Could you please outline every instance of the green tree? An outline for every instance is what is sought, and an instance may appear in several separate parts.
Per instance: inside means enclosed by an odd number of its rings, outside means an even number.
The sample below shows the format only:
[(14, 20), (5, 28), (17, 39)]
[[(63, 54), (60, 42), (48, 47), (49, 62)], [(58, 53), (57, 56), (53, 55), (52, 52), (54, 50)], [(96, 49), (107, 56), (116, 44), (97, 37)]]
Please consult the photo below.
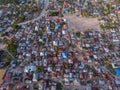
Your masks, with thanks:
[(5, 67), (6, 67), (10, 64), (10, 60), (6, 60), (4, 66)]
[(39, 46), (44, 46), (46, 44), (43, 42), (39, 42)]
[(17, 30), (21, 29), (21, 26), (17, 25), (17, 23), (14, 23), (12, 26), (12, 28)]
[(20, 0), (0, 0), (0, 4), (20, 4)]
[(15, 57), (17, 54), (16, 50), (17, 52), (17, 47), (18, 43), (17, 39), (14, 38), (10, 40), (7, 42), (7, 48), (10, 53)]
[(43, 36), (43, 32), (41, 31), (39, 31), (38, 34), (38, 36)]
[(26, 20), (26, 16), (24, 15), (20, 16), (19, 16), (16, 22), (18, 23), (22, 22)]
[(80, 32), (76, 32), (76, 36), (79, 37), (80, 37)]
[(56, 64), (54, 63), (52, 63), (52, 67), (55, 67)]
[(108, 48), (113, 50), (114, 49), (114, 45), (110, 44), (108, 44)]
[(57, 83), (57, 88), (56, 86), (57, 90), (62, 90), (63, 87), (61, 83)]
[(43, 66), (41, 65), (42, 66), (37, 66), (36, 68), (36, 72), (41, 72), (43, 70)]
[(18, 42), (14, 39), (15, 40), (10, 40), (7, 45), (7, 49), (11, 52), (15, 52), (17, 48), (17, 44)]
[(55, 23), (54, 22), (50, 22), (50, 26), (51, 28), (55, 28)]
[(76, 32), (76, 36), (79, 37), (83, 36), (84, 35), (80, 32)]

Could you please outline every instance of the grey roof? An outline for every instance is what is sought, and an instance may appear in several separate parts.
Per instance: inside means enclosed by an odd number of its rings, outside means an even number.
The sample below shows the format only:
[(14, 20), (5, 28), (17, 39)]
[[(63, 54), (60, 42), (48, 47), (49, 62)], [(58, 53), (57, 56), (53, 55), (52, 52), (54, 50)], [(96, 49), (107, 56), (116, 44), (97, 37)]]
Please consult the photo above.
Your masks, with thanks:
[(4, 28), (0, 28), (0, 32), (6, 29)]

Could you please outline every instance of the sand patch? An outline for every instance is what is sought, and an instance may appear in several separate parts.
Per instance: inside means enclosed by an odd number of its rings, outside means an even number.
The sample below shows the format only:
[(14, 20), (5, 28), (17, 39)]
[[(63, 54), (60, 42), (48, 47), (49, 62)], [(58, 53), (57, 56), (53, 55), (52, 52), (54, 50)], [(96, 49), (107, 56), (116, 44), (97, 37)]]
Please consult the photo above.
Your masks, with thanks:
[(0, 69), (0, 83), (1, 85), (3, 80), (2, 79), (5, 72), (5, 69)]
[(89, 29), (93, 29), (100, 30), (100, 27), (98, 26), (100, 26), (99, 23), (99, 22), (97, 18), (87, 17), (89, 18), (85, 17), (79, 17), (81, 16), (77, 17), (76, 15), (65, 15), (64, 18), (66, 18), (69, 24), (71, 29), (74, 29), (75, 33), (77, 31), (85, 31)]

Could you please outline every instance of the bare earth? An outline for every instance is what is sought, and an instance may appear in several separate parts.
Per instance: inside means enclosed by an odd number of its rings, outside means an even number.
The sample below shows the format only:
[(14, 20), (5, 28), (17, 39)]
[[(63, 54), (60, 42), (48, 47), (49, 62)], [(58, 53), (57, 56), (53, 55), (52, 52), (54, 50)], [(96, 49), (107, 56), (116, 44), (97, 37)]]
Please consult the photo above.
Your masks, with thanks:
[(0, 69), (0, 84), (2, 84), (2, 79), (5, 72), (5, 70), (4, 69)]
[(64, 19), (65, 17), (67, 19), (71, 29), (74, 29), (75, 33), (77, 31), (85, 31), (89, 29), (93, 29), (100, 30), (99, 23), (98, 19), (97, 18), (93, 18), (89, 17), (90, 18), (84, 17), (80, 17), (79, 15), (79, 17), (75, 15), (64, 15)]
[(5, 48), (7, 46), (4, 44), (0, 43), (0, 50)]

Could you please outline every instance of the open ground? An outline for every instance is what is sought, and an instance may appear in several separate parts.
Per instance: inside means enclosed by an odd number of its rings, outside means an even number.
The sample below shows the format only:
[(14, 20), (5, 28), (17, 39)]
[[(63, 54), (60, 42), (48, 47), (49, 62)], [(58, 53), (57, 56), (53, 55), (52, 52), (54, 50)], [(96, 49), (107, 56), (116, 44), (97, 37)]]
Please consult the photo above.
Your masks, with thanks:
[(70, 26), (71, 30), (74, 29), (75, 33), (77, 31), (85, 31), (89, 29), (93, 29), (100, 30), (99, 23), (98, 19), (97, 18), (87, 17), (82, 17), (74, 15), (63, 15), (65, 16), (63, 17), (67, 19)]
[(5, 72), (5, 69), (0, 69), (0, 85), (2, 83), (2, 79)]

